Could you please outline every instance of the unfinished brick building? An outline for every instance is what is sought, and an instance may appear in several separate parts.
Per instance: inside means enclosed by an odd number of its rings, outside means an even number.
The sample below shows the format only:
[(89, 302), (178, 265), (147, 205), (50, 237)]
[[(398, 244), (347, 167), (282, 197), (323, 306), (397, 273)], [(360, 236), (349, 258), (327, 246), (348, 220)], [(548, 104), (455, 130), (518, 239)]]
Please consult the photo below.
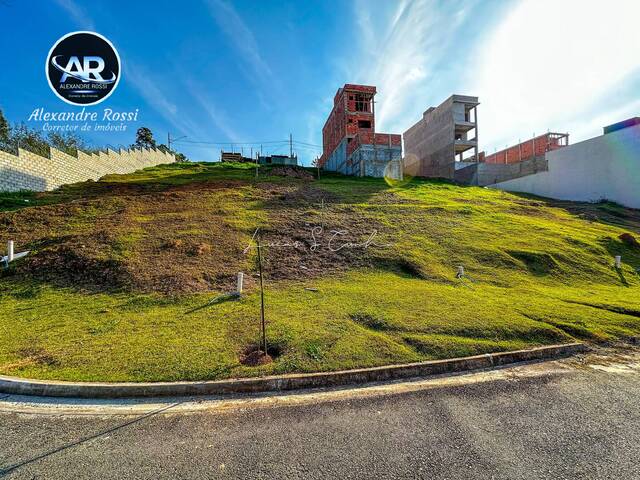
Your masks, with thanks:
[(394, 178), (402, 178), (401, 162), (402, 156), (401, 135), (379, 133), (375, 132), (375, 102), (376, 86), (345, 84), (335, 95), (333, 108), (323, 128), (323, 153), (319, 164), (324, 169), (349, 175), (378, 177), (387, 176)]

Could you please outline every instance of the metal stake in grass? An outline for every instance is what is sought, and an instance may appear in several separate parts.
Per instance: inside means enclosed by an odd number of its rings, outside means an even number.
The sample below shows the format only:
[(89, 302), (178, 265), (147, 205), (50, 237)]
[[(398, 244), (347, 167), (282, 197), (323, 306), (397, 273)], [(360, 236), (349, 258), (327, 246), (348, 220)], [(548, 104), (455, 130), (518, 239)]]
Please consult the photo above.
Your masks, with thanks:
[(258, 178), (258, 170), (259, 160), (259, 156), (258, 152), (256, 152), (255, 167), (255, 177)]
[(256, 238), (257, 244), (258, 260), (258, 264), (260, 281), (261, 303), (261, 316), (262, 338), (262, 349), (265, 355), (267, 355), (266, 325), (265, 320), (264, 292), (262, 267), (261, 252), (260, 239), (258, 235)]

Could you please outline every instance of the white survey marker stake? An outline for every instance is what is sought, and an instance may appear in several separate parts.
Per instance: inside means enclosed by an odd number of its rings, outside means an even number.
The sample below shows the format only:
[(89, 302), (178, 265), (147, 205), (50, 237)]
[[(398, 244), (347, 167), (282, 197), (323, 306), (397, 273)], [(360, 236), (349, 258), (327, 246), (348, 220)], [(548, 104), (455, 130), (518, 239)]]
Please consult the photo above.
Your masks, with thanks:
[(7, 268), (9, 263), (24, 257), (30, 253), (29, 251), (21, 252), (14, 255), (14, 241), (8, 241), (7, 245), (8, 255), (0, 258), (0, 263), (4, 264)]
[(243, 290), (243, 284), (244, 276), (243, 272), (238, 272), (237, 277), (237, 292), (238, 294), (242, 294)]

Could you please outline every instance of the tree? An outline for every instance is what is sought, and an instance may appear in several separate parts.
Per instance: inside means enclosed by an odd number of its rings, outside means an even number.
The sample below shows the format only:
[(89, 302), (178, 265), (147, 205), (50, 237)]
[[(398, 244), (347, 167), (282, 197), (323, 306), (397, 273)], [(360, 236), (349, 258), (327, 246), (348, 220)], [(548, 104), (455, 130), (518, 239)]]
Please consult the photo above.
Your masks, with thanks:
[(174, 155), (176, 159), (177, 162), (187, 162), (191, 161), (186, 157), (186, 155), (180, 152), (175, 151), (177, 150), (169, 149), (165, 144), (161, 144), (156, 147), (156, 148), (161, 151), (163, 152), (167, 152)]
[(0, 110), (0, 145), (8, 145), (10, 142), (10, 129), (9, 124), (6, 119), (1, 109)]
[(31, 129), (23, 123), (16, 124), (11, 128), (10, 143), (12, 145), (24, 149), (41, 156), (48, 157), (49, 155), (49, 143), (38, 130)]
[(320, 161), (320, 157), (316, 157), (312, 162), (312, 166), (316, 168), (317, 170), (317, 179), (320, 179), (320, 172), (321, 166)]
[(136, 133), (136, 138), (135, 143), (131, 146), (139, 148), (156, 148), (156, 142), (150, 129), (146, 127), (140, 127)]
[(97, 150), (92, 148), (84, 139), (71, 132), (62, 132), (64, 133), (51, 132), (48, 137), (49, 142), (52, 147), (62, 151), (71, 155), (76, 155), (77, 150), (81, 150), (88, 153), (96, 152)]

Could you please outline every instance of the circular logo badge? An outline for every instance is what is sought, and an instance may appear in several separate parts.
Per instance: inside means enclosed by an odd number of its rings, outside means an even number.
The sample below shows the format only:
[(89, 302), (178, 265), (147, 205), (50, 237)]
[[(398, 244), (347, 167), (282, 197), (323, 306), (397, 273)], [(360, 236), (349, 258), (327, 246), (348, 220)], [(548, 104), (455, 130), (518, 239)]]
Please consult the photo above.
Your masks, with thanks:
[(64, 101), (70, 104), (86, 106), (100, 103), (111, 95), (119, 83), (121, 70), (119, 55), (112, 43), (103, 36), (94, 32), (80, 31), (70, 33), (62, 37), (54, 44), (49, 53), (46, 61), (45, 70), (49, 85), (55, 94)]

